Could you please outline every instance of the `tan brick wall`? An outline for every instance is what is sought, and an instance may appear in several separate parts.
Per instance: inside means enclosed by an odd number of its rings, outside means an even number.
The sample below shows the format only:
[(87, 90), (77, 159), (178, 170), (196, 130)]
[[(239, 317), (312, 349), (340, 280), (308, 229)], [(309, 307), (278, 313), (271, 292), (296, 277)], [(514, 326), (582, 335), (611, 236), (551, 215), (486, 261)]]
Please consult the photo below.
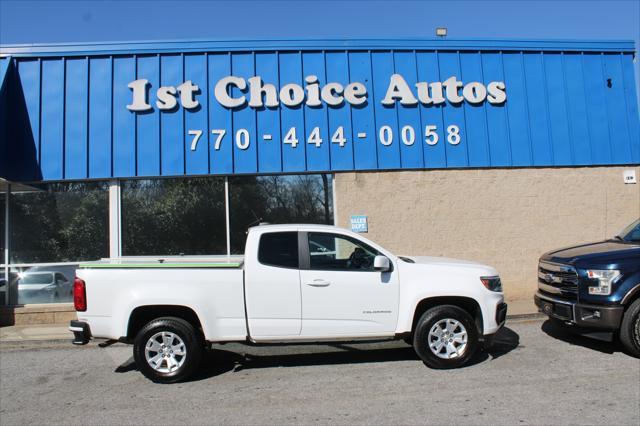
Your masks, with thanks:
[(369, 233), (365, 235), (397, 254), (429, 255), (453, 257), (479, 261), (496, 267), (503, 278), (507, 300), (531, 299), (537, 285), (537, 259), (546, 251), (578, 243), (600, 240), (614, 235), (622, 228), (640, 216), (640, 184), (623, 184), (623, 170), (634, 169), (640, 179), (640, 167), (587, 167), (581, 168), (507, 169), (453, 170), (342, 173), (335, 176), (336, 219), (339, 226), (348, 228), (351, 214), (368, 215)]

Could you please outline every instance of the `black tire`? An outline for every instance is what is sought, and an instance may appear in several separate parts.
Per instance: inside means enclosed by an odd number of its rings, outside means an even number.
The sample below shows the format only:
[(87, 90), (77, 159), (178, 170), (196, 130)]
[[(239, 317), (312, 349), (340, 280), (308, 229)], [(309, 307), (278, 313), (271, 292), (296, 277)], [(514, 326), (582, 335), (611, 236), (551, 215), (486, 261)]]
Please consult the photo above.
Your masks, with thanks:
[(637, 299), (629, 306), (624, 314), (619, 334), (620, 341), (630, 354), (635, 357), (640, 358), (640, 299)]
[[(466, 311), (456, 306), (450, 305), (443, 305), (429, 309), (421, 316), (416, 325), (414, 335), (413, 345), (414, 349), (418, 355), (428, 367), (436, 369), (444, 369), (457, 368), (466, 364), (474, 354), (479, 347), (478, 332), (473, 319)], [(432, 328), (438, 323), (447, 319), (451, 319), (456, 321), (462, 325), (466, 330), (467, 339), (466, 344), (461, 353), (455, 355), (451, 358), (443, 358), (437, 355), (430, 347), (430, 339), (429, 334)], [(451, 342), (457, 349), (461, 346), (459, 343), (455, 346), (457, 342)], [(455, 328), (460, 332), (462, 328)], [(441, 348), (446, 351), (446, 347)]]
[[(139, 370), (144, 376), (156, 383), (174, 383), (185, 379), (192, 375), (201, 362), (204, 349), (204, 345), (199, 333), (190, 323), (182, 319), (173, 317), (162, 317), (154, 320), (145, 325), (139, 332), (134, 341), (133, 351), (134, 359)], [(166, 371), (155, 370), (146, 359), (146, 346), (151, 340), (153, 336), (163, 332), (171, 333), (182, 341), (182, 346), (177, 338), (172, 340), (177, 346), (184, 347), (184, 355), (167, 355), (166, 360), (158, 359), (161, 364), (159, 368)], [(172, 358), (171, 363), (175, 362), (180, 364), (176, 368), (175, 364), (171, 366), (168, 356)], [(158, 344), (164, 343), (154, 338)], [(162, 353), (156, 352), (163, 359)]]

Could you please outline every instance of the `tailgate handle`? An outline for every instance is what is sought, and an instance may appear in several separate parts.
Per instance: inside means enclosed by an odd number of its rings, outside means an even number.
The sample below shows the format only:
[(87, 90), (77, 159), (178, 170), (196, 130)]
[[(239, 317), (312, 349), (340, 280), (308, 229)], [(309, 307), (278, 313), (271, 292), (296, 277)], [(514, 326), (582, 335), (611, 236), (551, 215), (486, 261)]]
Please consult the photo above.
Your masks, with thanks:
[(330, 285), (331, 283), (327, 281), (320, 279), (316, 279), (311, 282), (307, 283), (308, 286), (317, 287), (326, 287)]

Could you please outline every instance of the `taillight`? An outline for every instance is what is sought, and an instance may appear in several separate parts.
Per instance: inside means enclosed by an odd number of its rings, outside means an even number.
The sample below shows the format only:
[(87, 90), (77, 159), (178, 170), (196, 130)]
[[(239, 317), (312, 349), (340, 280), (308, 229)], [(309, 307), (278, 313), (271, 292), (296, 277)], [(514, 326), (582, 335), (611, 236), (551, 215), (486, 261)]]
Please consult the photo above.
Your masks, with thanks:
[(74, 307), (76, 311), (82, 312), (86, 311), (87, 307), (86, 292), (86, 287), (85, 282), (81, 279), (76, 277), (74, 281), (73, 289)]

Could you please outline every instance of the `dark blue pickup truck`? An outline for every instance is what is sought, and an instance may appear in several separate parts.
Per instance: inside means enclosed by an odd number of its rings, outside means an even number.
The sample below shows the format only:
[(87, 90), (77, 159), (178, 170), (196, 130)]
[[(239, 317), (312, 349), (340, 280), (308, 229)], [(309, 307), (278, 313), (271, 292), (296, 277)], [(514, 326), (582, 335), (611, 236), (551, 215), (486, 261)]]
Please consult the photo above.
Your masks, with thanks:
[(536, 304), (540, 311), (585, 335), (602, 339), (612, 340), (617, 336), (628, 351), (636, 357), (640, 357), (640, 218), (627, 227), (613, 239), (566, 248), (549, 252), (540, 257), (538, 271), (538, 290), (534, 298)]

